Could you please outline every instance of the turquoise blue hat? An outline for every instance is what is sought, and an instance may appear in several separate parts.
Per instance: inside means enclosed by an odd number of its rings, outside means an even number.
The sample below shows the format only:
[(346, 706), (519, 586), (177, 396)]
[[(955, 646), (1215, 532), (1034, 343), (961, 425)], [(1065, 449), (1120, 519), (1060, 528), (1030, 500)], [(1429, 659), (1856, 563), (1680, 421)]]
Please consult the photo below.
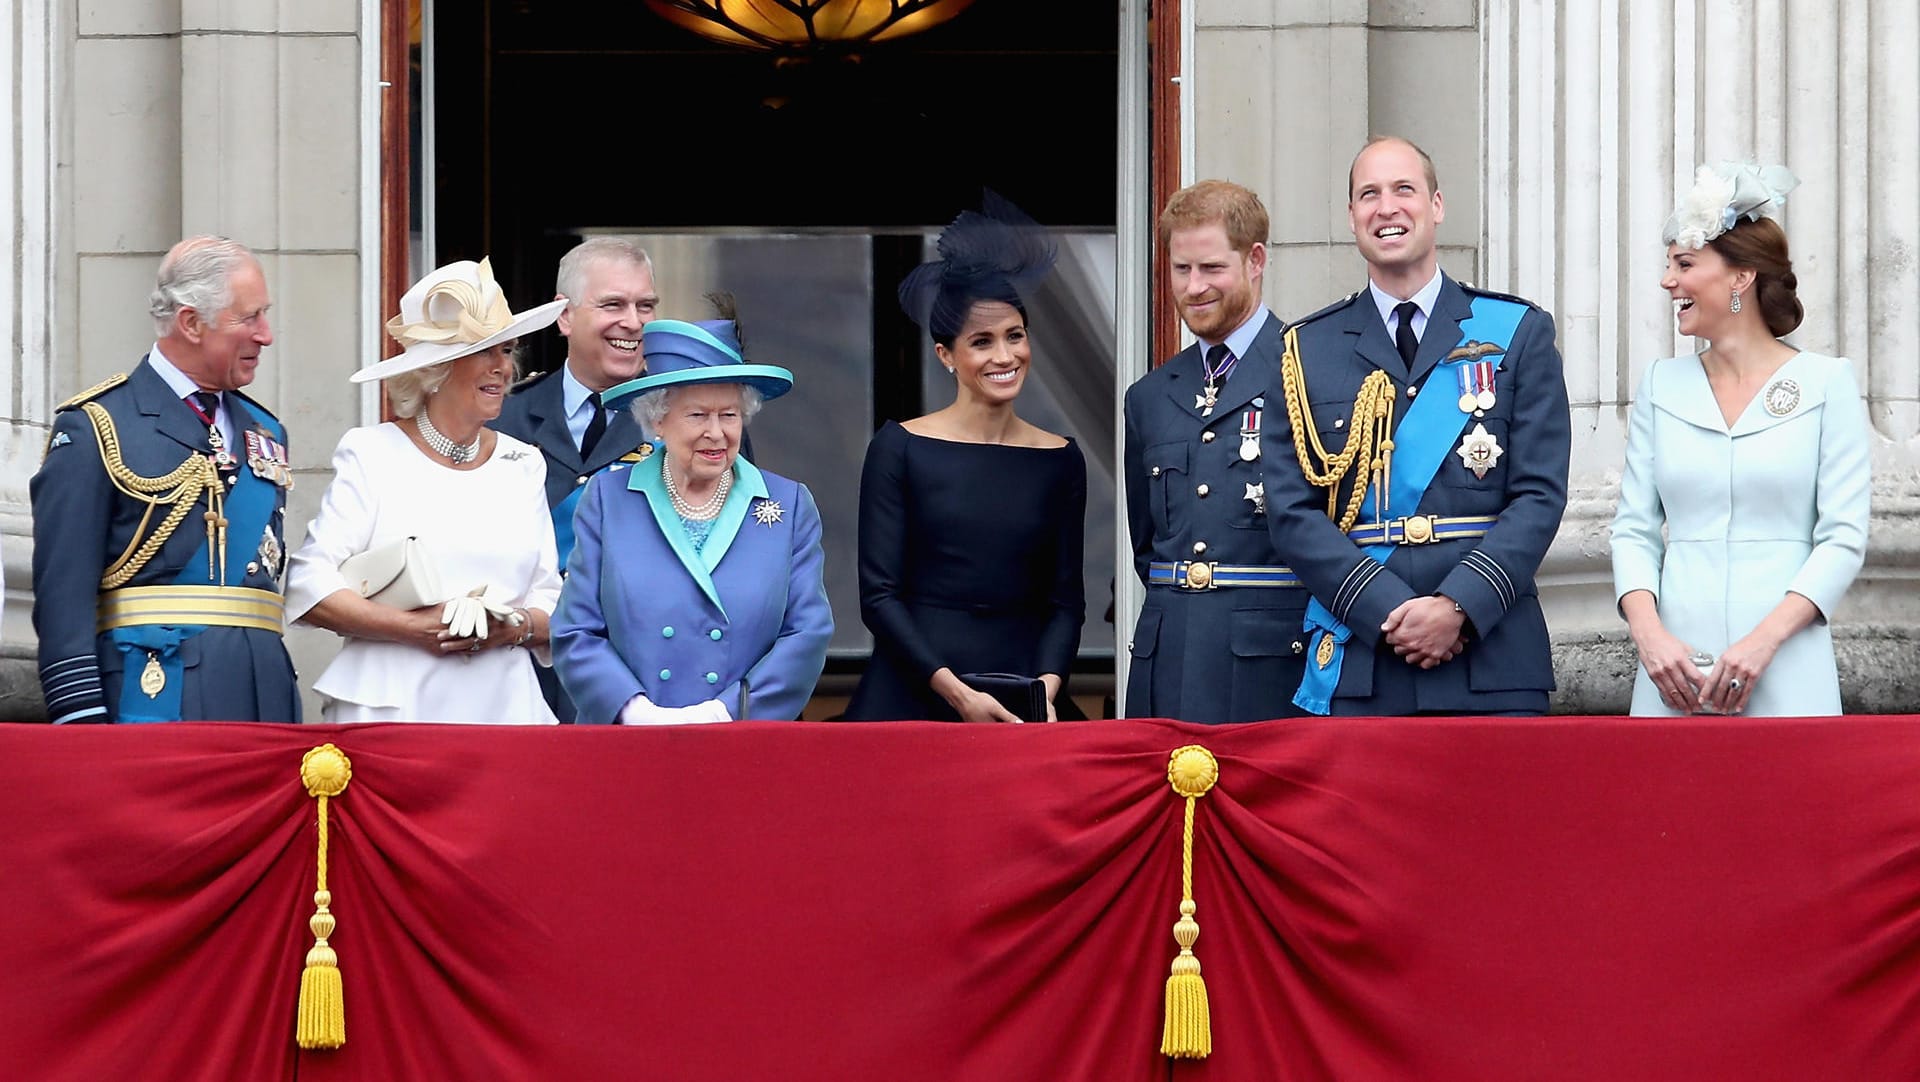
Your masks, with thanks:
[(643, 350), (648, 373), (608, 389), (602, 396), (602, 404), (611, 407), (625, 406), (635, 396), (659, 388), (708, 383), (738, 383), (754, 387), (767, 400), (787, 393), (793, 385), (793, 374), (783, 367), (744, 362), (733, 320), (704, 321), (696, 323), (660, 318), (646, 324), (643, 331)]

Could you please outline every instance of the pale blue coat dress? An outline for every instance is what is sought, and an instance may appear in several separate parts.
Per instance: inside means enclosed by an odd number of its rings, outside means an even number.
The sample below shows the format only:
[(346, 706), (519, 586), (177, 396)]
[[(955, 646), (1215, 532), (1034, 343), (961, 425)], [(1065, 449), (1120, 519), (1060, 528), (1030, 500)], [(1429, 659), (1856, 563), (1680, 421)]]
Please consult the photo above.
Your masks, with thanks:
[[(1658, 360), (1648, 369), (1633, 403), (1622, 487), (1611, 535), (1616, 599), (1641, 588), (1654, 593), (1665, 629), (1693, 648), (1718, 655), (1753, 629), (1791, 591), (1816, 605), (1820, 618), (1784, 643), (1752, 689), (1747, 715), (1798, 716), (1838, 714), (1842, 706), (1828, 619), (1863, 563), (1869, 524), (1870, 455), (1868, 422), (1850, 360), (1802, 351), (1782, 366), (1729, 430), (1696, 355)], [(1672, 715), (1642, 665), (1637, 675), (1631, 708), (1634, 715)]]
[(736, 720), (793, 720), (805, 708), (823, 668), (834, 624), (823, 580), (822, 523), (806, 486), (735, 459), (732, 490), (703, 545), (696, 549), (669, 501), (661, 476), (663, 453), (631, 467), (598, 474), (590, 481), (574, 516), (575, 541), (561, 598), (552, 620), (554, 667), (576, 708), (579, 724), (611, 724), (632, 695), (644, 692), (656, 707), (683, 707), (718, 698)]

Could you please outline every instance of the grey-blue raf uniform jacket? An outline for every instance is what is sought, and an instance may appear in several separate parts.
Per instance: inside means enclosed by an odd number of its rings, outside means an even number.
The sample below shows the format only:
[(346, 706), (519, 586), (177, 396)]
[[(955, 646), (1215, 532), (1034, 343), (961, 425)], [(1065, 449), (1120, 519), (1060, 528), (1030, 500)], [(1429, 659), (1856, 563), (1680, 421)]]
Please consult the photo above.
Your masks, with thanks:
[[(1271, 426), (1279, 401), (1270, 390), (1281, 353), (1283, 321), (1272, 312), (1221, 390), (1211, 416), (1195, 403), (1204, 386), (1201, 347), (1191, 346), (1129, 387), (1125, 400), (1124, 482), (1136, 574), (1148, 584), (1150, 563), (1200, 561), (1269, 567), (1286, 563), (1274, 550), (1259, 503), (1248, 497), (1249, 486), (1259, 486), (1272, 463), (1266, 457), (1242, 458), (1241, 448), (1248, 410), (1258, 409)], [(1169, 717), (1202, 724), (1251, 721), (1299, 714), (1290, 701), (1302, 670), (1305, 642), (1301, 620), (1308, 595), (1298, 587), (1227, 587), (1200, 589), (1150, 584), (1130, 646), (1131, 667), (1123, 713), (1131, 717)], [(1292, 453), (1278, 464), (1292, 466)]]
[[(150, 505), (119, 490), (107, 474), (93, 424), (81, 407), (89, 400), (103, 407), (111, 418), (122, 462), (131, 473), (152, 479), (169, 475), (191, 456), (210, 454), (208, 427), (144, 359), (123, 382), (104, 384), (69, 401), (58, 410), (44, 461), (31, 482), (34, 523), (34, 620), (39, 640), (39, 667), (51, 721), (108, 722), (120, 720), (128, 656), (95, 627), (104, 569), (126, 551), (136, 535), (146, 538), (173, 508), (171, 504)], [(254, 628), (212, 626), (178, 642), (179, 717), (186, 720), (300, 721), (300, 704), (295, 672), (280, 633)], [(287, 477), (263, 480), (249, 470), (246, 433), (259, 431), (284, 447), (285, 430), (266, 408), (237, 392), (226, 392), (226, 406), (240, 443), (234, 485), (264, 485), (273, 491), (264, 526), (245, 536), (229, 530), (226, 585), (281, 593), (286, 556), (284, 526)], [(141, 587), (207, 583), (205, 499), (190, 507), (166, 541), (124, 585)]]
[[(1394, 546), (1383, 571), (1369, 574), (1375, 563), (1328, 518), (1326, 489), (1309, 485), (1300, 467), (1280, 385), (1267, 392), (1272, 408), (1264, 436), (1270, 535), (1314, 594), (1352, 632), (1330, 708), (1333, 714), (1394, 715), (1417, 713), (1542, 713), (1555, 686), (1549, 637), (1535, 587), (1535, 574), (1557, 531), (1566, 502), (1570, 447), (1569, 405), (1551, 316), (1528, 304), (1496, 374), (1496, 404), (1479, 415), (1459, 412), (1460, 428), (1416, 512), (1432, 516), (1498, 516), (1485, 536)], [(1327, 451), (1336, 453), (1350, 436), (1354, 400), (1363, 380), (1378, 368), (1394, 380), (1396, 429), (1416, 394), (1441, 394), (1456, 402), (1461, 391), (1451, 372), (1433, 370), (1456, 347), (1475, 292), (1445, 277), (1409, 375), (1366, 288), (1294, 325), (1314, 425)], [(1379, 628), (1392, 610), (1411, 597), (1444, 593), (1464, 609), (1465, 652), (1428, 671), (1409, 664), (1386, 645)], [(1483, 424), (1503, 452), (1484, 477), (1477, 477), (1455, 451), (1477, 424)], [(1389, 518), (1416, 513), (1414, 508), (1392, 507)], [(1485, 294), (1525, 305), (1519, 298)]]

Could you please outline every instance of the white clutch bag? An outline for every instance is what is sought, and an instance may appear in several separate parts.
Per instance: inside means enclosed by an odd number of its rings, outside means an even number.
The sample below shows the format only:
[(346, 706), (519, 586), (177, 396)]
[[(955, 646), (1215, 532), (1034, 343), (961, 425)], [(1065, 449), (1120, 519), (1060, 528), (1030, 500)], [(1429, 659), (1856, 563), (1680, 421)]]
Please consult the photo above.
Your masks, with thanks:
[(440, 604), (449, 598), (433, 560), (424, 543), (411, 536), (350, 556), (339, 566), (348, 586), (361, 596), (377, 603), (405, 610)]

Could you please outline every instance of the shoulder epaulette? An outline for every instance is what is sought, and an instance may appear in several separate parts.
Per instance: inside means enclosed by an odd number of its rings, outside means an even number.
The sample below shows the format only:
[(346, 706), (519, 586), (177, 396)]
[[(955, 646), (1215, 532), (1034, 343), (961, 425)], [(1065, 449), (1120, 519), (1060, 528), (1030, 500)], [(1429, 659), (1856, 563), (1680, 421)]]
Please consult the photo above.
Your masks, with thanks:
[(1363, 291), (1355, 291), (1317, 311), (1284, 325), (1288, 329), (1297, 328), (1325, 316), (1344, 309), (1356, 300)]
[(257, 400), (241, 391), (236, 389), (228, 392), (242, 399), (274, 421), (278, 422), (279, 418), (275, 415), (273, 411)]
[(128, 378), (126, 373), (117, 373), (61, 403), (55, 412), (76, 408), (114, 388), (126, 382)]
[(510, 386), (509, 393), (518, 393), (532, 388), (548, 377), (559, 371), (559, 368), (534, 373), (521, 379)]
[(1473, 295), (1484, 296), (1516, 303), (1532, 308), (1539, 307), (1528, 299), (1515, 295), (1483, 288), (1467, 282), (1458, 282), (1462, 289)]

